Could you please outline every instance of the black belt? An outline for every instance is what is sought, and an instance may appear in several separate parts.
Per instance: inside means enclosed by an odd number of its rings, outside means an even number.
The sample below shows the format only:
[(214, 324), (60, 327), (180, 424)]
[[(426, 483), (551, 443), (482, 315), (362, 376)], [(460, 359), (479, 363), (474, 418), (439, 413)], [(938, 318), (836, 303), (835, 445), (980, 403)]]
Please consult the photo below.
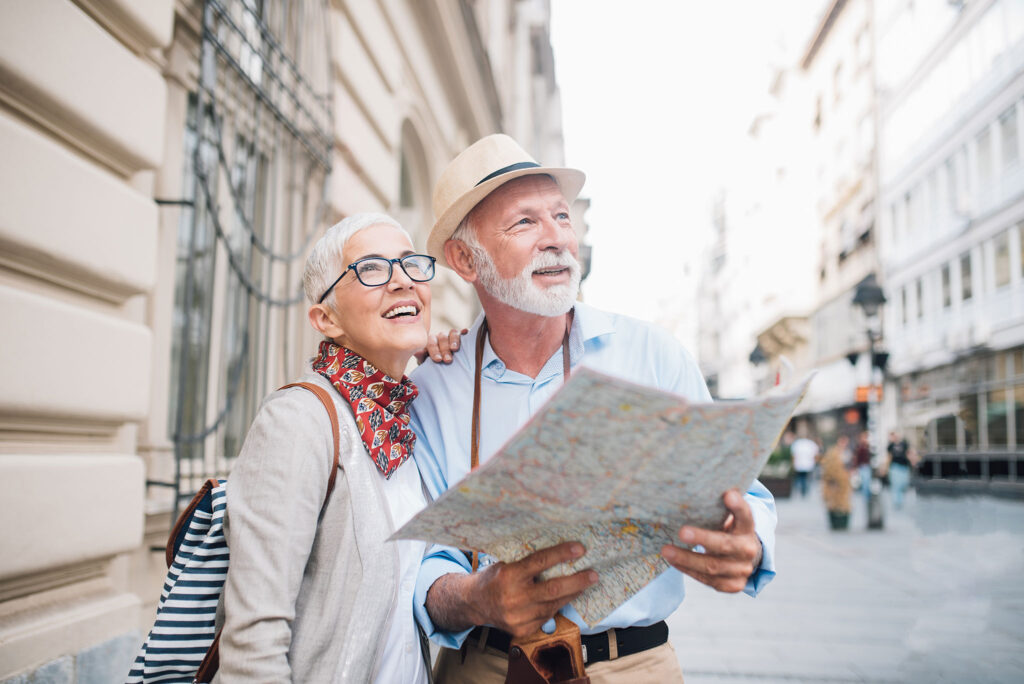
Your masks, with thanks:
[[(668, 627), (664, 620), (649, 626), (615, 629), (614, 633), (617, 645), (617, 657), (623, 657), (644, 651), (665, 644), (668, 638)], [(602, 632), (594, 635), (581, 635), (585, 663), (594, 663), (610, 659), (609, 646), (609, 632)], [(487, 628), (476, 627), (467, 638), (467, 644), (470, 648), (479, 643), (483, 630), (487, 629), (486, 645), (507, 654), (512, 637), (507, 633), (494, 627)]]

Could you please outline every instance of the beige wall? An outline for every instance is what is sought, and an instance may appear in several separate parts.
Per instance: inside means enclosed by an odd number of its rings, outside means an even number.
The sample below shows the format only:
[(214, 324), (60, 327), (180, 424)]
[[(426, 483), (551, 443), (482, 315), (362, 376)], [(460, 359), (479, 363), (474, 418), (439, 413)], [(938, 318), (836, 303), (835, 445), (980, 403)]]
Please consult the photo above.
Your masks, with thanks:
[(139, 628), (139, 599), (129, 588), (120, 557), (139, 548), (143, 529), (144, 469), (136, 450), (137, 425), (149, 412), (153, 333), (147, 322), (145, 298), (157, 281), (158, 212), (152, 200), (152, 171), (162, 163), (166, 87), (158, 61), (147, 56), (169, 42), (172, 1), (108, 3), (103, 15), (65, 0), (3, 1), (0, 5), (0, 182), (4, 195), (0, 208), (0, 308), (5, 320), (4, 351), (0, 359), (0, 519), (4, 520), (0, 552), (0, 676), (10, 675)]
[[(151, 620), (164, 570), (162, 556), (148, 549), (164, 543), (170, 521), (169, 491), (145, 483), (174, 477), (174, 452), (168, 422), (177, 240), (181, 208), (153, 201), (183, 197), (184, 139), (188, 95), (197, 79), (199, 0), (32, 0), (0, 0), (0, 273), (0, 310), (5, 318), (4, 351), (0, 359), (0, 564), (0, 680), (35, 672), (61, 682), (64, 675), (109, 682), (121, 677)], [(330, 0), (326, 5), (333, 50), (323, 58), (333, 97), (334, 151), (328, 191), (330, 221), (356, 211), (383, 210), (398, 216), (422, 246), (431, 225), (430, 192), (443, 167), (467, 144), (490, 132), (505, 131), (530, 137), (522, 142), (544, 162), (561, 163), (561, 121), (551, 65), (534, 75), (530, 39), (546, 40), (548, 4), (544, 1), (471, 3), (458, 0)], [(273, 313), (264, 391), (294, 375), (314, 342), (300, 306)], [(446, 271), (434, 281), (435, 330), (470, 323), (478, 307), (472, 291)], [(412, 182), (405, 202), (399, 189), (403, 156)]]

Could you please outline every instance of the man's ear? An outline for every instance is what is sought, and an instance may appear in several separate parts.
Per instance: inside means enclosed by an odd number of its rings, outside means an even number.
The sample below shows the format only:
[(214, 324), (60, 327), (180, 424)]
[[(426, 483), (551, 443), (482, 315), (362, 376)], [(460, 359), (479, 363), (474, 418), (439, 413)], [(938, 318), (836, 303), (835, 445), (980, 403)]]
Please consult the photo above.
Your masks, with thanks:
[(308, 318), (313, 328), (331, 340), (336, 340), (345, 334), (337, 318), (327, 305), (320, 303), (311, 306), (308, 311)]
[(444, 243), (444, 251), (445, 257), (448, 263), (463, 280), (473, 284), (477, 279), (477, 275), (472, 252), (465, 243), (457, 239), (450, 239)]

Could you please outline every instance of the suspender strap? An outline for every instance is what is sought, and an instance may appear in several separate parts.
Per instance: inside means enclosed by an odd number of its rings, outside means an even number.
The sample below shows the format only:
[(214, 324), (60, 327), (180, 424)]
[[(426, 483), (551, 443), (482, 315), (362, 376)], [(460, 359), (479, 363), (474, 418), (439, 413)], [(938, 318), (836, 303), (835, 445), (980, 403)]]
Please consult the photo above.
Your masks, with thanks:
[[(479, 464), (480, 415), (481, 393), (481, 383), (483, 352), (488, 329), (486, 317), (481, 323), (476, 339), (475, 352), (474, 389), (471, 434), (471, 470), (475, 470)], [(562, 343), (563, 379), (566, 383), (570, 376), (569, 332), (572, 317), (571, 312), (568, 316)], [(474, 572), (478, 569), (479, 559), (479, 553), (475, 551), (472, 554), (472, 571)]]

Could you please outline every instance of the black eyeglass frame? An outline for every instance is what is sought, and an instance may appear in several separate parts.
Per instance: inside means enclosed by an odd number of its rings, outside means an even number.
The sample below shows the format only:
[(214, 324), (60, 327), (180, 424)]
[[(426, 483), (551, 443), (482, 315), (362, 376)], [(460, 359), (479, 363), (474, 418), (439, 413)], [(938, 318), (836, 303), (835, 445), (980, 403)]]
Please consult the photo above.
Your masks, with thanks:
[[(316, 303), (322, 303), (331, 291), (350, 270), (355, 272), (357, 280), (365, 287), (379, 287), (388, 284), (393, 276), (393, 266), (396, 262), (408, 277), (415, 282), (427, 282), (433, 279), (436, 271), (436, 258), (426, 254), (409, 254), (402, 257), (390, 259), (383, 257), (368, 257), (349, 264), (339, 277), (328, 287)], [(359, 264), (371, 260), (388, 262), (389, 271), (387, 277), (381, 284), (366, 284), (359, 275), (357, 268)], [(415, 257), (426, 258), (430, 260), (430, 276), (425, 278), (417, 278), (411, 275), (405, 266), (404, 260)]]

